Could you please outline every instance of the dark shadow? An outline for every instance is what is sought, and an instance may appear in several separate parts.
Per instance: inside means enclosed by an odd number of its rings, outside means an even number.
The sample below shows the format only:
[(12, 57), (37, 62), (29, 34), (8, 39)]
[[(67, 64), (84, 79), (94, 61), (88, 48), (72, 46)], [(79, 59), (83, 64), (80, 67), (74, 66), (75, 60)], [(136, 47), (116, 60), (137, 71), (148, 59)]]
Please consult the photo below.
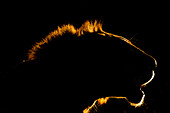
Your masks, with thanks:
[(62, 112), (66, 113), (71, 112), (81, 112), (87, 107), (92, 104), (94, 100), (102, 97), (109, 96), (122, 96), (133, 97), (134, 101), (140, 102), (142, 95), (139, 89), (141, 84), (145, 82), (150, 79), (152, 70), (154, 68), (154, 64), (153, 60), (136, 49), (128, 44), (116, 38), (112, 38), (100, 36), (96, 34), (86, 34), (85, 36), (77, 37), (67, 34), (49, 43), (49, 45), (45, 45), (41, 51), (37, 53), (38, 58), (34, 61), (27, 62), (20, 65), (13, 71), (8, 75), (7, 85), (8, 89), (6, 93), (7, 103), (12, 113), (16, 112), (19, 113), (25, 113), (29, 112), (33, 113), (42, 112), (40, 113), (55, 112)]

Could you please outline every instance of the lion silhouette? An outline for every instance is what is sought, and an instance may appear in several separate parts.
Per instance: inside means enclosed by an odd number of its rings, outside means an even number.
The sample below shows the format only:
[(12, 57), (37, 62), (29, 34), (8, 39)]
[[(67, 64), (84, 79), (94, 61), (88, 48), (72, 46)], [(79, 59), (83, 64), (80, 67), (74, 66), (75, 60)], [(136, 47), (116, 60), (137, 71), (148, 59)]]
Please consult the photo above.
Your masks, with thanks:
[[(84, 24), (78, 30), (71, 25), (66, 25), (57, 28), (59, 29), (51, 33), (45, 38), (38, 42), (29, 50), (27, 59), (16, 69), (10, 73), (8, 86), (9, 88), (9, 100), (13, 111), (22, 112), (26, 113), (27, 112), (67, 112), (81, 112), (95, 100), (102, 97), (115, 96), (122, 96), (131, 98), (134, 101), (139, 102), (142, 96), (142, 94), (139, 89), (143, 83), (149, 80), (152, 76), (150, 72), (155, 68), (154, 66), (153, 59), (138, 49), (126, 42), (125, 39), (110, 37), (110, 34), (104, 33), (102, 29), (101, 24), (96, 21), (93, 23), (88, 21)], [(128, 106), (128, 103), (124, 101), (121, 102), (126, 104), (123, 106)]]

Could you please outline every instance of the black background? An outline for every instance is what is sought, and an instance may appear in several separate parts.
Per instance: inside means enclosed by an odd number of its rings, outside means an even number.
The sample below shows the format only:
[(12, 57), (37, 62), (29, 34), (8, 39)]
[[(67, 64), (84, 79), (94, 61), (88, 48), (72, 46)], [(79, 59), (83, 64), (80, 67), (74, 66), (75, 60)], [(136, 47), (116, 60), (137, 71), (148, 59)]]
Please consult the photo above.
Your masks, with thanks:
[[(127, 107), (127, 113), (129, 109), (130, 109), (130, 112), (143, 112), (145, 111), (149, 113), (160, 112), (166, 111), (168, 106), (165, 101), (168, 96), (167, 92), (168, 92), (169, 83), (165, 64), (167, 58), (166, 49), (166, 41), (162, 42), (164, 40), (162, 36), (164, 25), (164, 17), (162, 13), (158, 13), (160, 5), (154, 5), (151, 3), (137, 3), (134, 5), (130, 3), (101, 3), (93, 3), (86, 1), (87, 2), (71, 3), (67, 3), (67, 5), (64, 3), (52, 3), (48, 4), (44, 3), (44, 5), (29, 3), (17, 7), (19, 8), (9, 8), (12, 10), (5, 14), (3, 25), (3, 30), (1, 42), (2, 47), (1, 54), (2, 59), (1, 66), (2, 64), (1, 78), (2, 88), (1, 105), (0, 109), (2, 113), (6, 113), (21, 112), (28, 112), (32, 108), (20, 106), (22, 102), (26, 100), (20, 101), (21, 103), (17, 105), (17, 98), (14, 96), (22, 97), (22, 93), (19, 96), (17, 92), (22, 92), (20, 87), (18, 90), (20, 91), (10, 89), (14, 84), (14, 87), (19, 87), (26, 83), (22, 82), (22, 80), (28, 79), (28, 81), (33, 78), (33, 82), (36, 83), (39, 77), (32, 76), (28, 78), (19, 76), (15, 78), (10, 79), (11, 75), (16, 76), (17, 72), (13, 73), (14, 72), (10, 70), (14, 70), (20, 66), (20, 62), (24, 59), (27, 52), (35, 42), (40, 40), (46, 36), (50, 32), (54, 30), (59, 26), (70, 23), (74, 25), (78, 28), (83, 23), (87, 20), (101, 20), (103, 23), (103, 28), (105, 31), (124, 36), (130, 39), (130, 38), (134, 37), (133, 41), (138, 45), (149, 53), (153, 55), (158, 61), (157, 75), (154, 81), (145, 89), (147, 94), (146, 103), (147, 103), (143, 108), (134, 110)], [(83, 102), (79, 101), (79, 104), (75, 106), (81, 106), (80, 111), (85, 108), (96, 98), (105, 95), (103, 94), (99, 95), (93, 94), (98, 96), (87, 96), (83, 98)], [(116, 112), (115, 108), (111, 111), (112, 106), (105, 106), (107, 107), (102, 109), (104, 112)], [(64, 106), (63, 112), (65, 111), (64, 109), (70, 109), (66, 107), (71, 105), (70, 99), (69, 102), (61, 103)], [(28, 70), (23, 70), (19, 75), (26, 74), (26, 75), (33, 74)], [(122, 106), (123, 102), (119, 104), (112, 103), (108, 105), (117, 105), (117, 109), (124, 109), (119, 106)], [(106, 16), (84, 16), (86, 15), (103, 15), (108, 15)], [(57, 106), (58, 102), (54, 102), (55, 104), (51, 103), (50, 105)], [(91, 45), (95, 41), (86, 42)], [(121, 86), (114, 86), (114, 89)], [(31, 68), (35, 69), (37, 65), (33, 68), (31, 64)], [(70, 93), (65, 93), (67, 97)], [(43, 107), (39, 107), (39, 111), (43, 111), (40, 109)], [(80, 42), (81, 44), (85, 44), (85, 42)], [(36, 101), (42, 101), (41, 97), (40, 99)], [(103, 110), (108, 107), (109, 110)], [(106, 46), (108, 42), (104, 42)], [(81, 101), (83, 97), (79, 97)], [(25, 71), (28, 73), (21, 73)], [(49, 92), (54, 89), (51, 88)], [(14, 81), (15, 79), (19, 84)], [(82, 14), (83, 16), (77, 16)], [(40, 70), (45, 68), (39, 68)], [(88, 98), (90, 102), (86, 100)], [(53, 100), (57, 100), (57, 98)], [(87, 104), (82, 103), (84, 102)]]

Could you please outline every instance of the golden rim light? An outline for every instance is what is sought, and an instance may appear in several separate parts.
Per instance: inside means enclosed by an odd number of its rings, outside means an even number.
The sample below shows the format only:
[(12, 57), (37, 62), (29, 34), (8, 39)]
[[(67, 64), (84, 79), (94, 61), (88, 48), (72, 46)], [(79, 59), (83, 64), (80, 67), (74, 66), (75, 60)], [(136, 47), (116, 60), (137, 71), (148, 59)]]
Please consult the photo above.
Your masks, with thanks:
[[(84, 35), (84, 34), (90, 32), (88, 33), (93, 33), (95, 32), (99, 34), (100, 35), (105, 36), (109, 36), (110, 38), (114, 37), (126, 42), (127, 43), (135, 48), (144, 54), (149, 57), (153, 60), (155, 64), (155, 68), (157, 68), (157, 61), (154, 57), (147, 53), (146, 52), (135, 45), (129, 40), (126, 38), (122, 36), (121, 36), (106, 32), (102, 29), (102, 23), (95, 20), (94, 22), (86, 21), (80, 28), (76, 28), (72, 25), (70, 24), (64, 25), (60, 27), (58, 26), (57, 30), (56, 30), (52, 32), (47, 36), (40, 41), (41, 42), (36, 42), (33, 46), (28, 52), (28, 59), (23, 61), (24, 62), (28, 62), (36, 59), (37, 58), (36, 56), (37, 52), (41, 49), (44, 44), (47, 44), (54, 39), (65, 34), (66, 33), (70, 33), (73, 35), (77, 35), (78, 37)], [(107, 104), (108, 100), (111, 99), (124, 99), (132, 106), (136, 107), (140, 107), (144, 104), (145, 96), (146, 96), (143, 90), (142, 89), (143, 87), (148, 85), (154, 79), (155, 75), (155, 70), (152, 70), (152, 76), (150, 80), (145, 83), (141, 85), (140, 90), (143, 95), (140, 102), (138, 103), (133, 103), (129, 101), (127, 97), (122, 97), (112, 96), (108, 97), (100, 98), (94, 101), (94, 103), (83, 111), (83, 113), (89, 113), (94, 110), (97, 111), (98, 107), (104, 104)]]

